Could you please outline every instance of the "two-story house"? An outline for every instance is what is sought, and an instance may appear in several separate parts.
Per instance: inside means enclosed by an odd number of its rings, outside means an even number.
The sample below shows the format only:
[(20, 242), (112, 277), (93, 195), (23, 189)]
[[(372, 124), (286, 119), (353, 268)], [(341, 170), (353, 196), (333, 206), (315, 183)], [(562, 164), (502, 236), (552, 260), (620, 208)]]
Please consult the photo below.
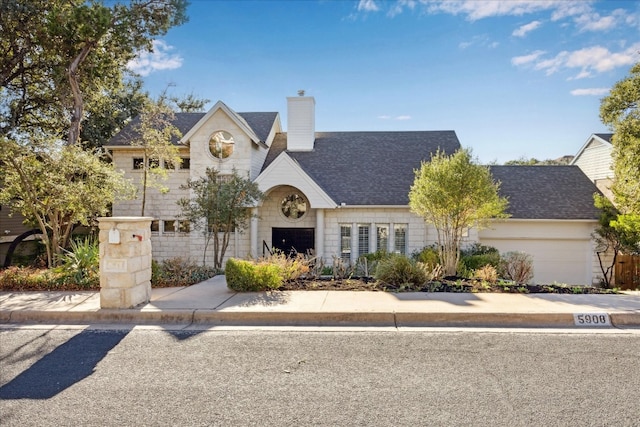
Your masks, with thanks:
[[(315, 128), (315, 98), (302, 95), (288, 98), (287, 132), (283, 132), (278, 112), (237, 113), (220, 101), (205, 113), (177, 113), (175, 123), (184, 136), (176, 143), (184, 160), (181, 166), (173, 170), (167, 184), (171, 191), (165, 194), (149, 189), (145, 215), (154, 217), (152, 228), (153, 255), (157, 260), (180, 256), (201, 259), (204, 248), (204, 237), (180, 222), (177, 200), (189, 194), (179, 186), (191, 178), (201, 177), (206, 167), (213, 167), (225, 175), (235, 169), (257, 183), (267, 197), (261, 205), (253, 208), (255, 215), (248, 230), (235, 232), (226, 256), (233, 257), (262, 256), (264, 247), (303, 252), (311, 249), (329, 263), (335, 258), (353, 262), (361, 255), (379, 250), (409, 254), (437, 241), (436, 231), (421, 218), (410, 212), (408, 194), (416, 170), (438, 150), (451, 154), (461, 147), (454, 131), (336, 132), (317, 132)], [(591, 232), (597, 223), (597, 212), (591, 200), (596, 186), (575, 166), (491, 166), (494, 177), (502, 182), (501, 194), (509, 198), (511, 218), (494, 223), (490, 230), (468, 230), (467, 241), (492, 245), (503, 251), (520, 250), (531, 254), (534, 259), (535, 281), (589, 284), (597, 280)], [(140, 182), (141, 151), (129, 144), (135, 129), (135, 120), (108, 144), (115, 166), (136, 182)], [(113, 216), (140, 215), (140, 199), (115, 204)]]

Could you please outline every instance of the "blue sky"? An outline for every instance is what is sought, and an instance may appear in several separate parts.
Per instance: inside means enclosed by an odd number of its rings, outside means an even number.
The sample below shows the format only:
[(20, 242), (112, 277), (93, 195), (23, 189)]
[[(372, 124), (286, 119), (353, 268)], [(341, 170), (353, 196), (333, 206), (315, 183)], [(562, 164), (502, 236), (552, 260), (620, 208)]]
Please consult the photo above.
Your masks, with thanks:
[(591, 133), (608, 131), (598, 118), (600, 101), (614, 83), (627, 76), (632, 65), (640, 60), (640, 1), (486, 1), (360, 0), (218, 1), (192, 0), (188, 10), (189, 22), (155, 41), (153, 53), (142, 52), (130, 68), (143, 76), (146, 89), (154, 96), (166, 88), (175, 95), (192, 93), (211, 100), (208, 108), (220, 99), (237, 112), (279, 111), (286, 131), (286, 96), (295, 96), (300, 88), (316, 98), (316, 131), (363, 130), (455, 130), (463, 146), (470, 147), (481, 162), (502, 162), (524, 156), (545, 159), (576, 153)]

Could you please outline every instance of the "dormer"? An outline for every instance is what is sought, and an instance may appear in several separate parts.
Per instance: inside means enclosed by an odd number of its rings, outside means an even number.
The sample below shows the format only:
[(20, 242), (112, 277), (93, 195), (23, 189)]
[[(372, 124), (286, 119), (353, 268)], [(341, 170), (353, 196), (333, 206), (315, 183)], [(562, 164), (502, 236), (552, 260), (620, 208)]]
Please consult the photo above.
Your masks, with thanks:
[(287, 104), (288, 108), (287, 117), (287, 149), (290, 151), (310, 151), (314, 149), (315, 135), (315, 98), (304, 96), (304, 91), (298, 91), (298, 97), (287, 97)]

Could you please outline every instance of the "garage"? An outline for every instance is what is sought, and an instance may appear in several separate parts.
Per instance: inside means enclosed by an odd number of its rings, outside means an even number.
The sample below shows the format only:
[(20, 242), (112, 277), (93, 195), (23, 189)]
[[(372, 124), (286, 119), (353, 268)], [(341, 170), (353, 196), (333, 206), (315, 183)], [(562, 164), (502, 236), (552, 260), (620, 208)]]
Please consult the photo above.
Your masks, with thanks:
[(481, 244), (497, 248), (502, 253), (513, 251), (519, 251), (524, 252), (532, 256), (534, 269), (534, 282), (540, 284), (546, 284), (555, 282), (573, 285), (589, 285), (593, 284), (594, 258), (590, 236), (594, 226), (593, 222), (575, 221), (515, 221), (511, 220), (496, 224), (492, 229), (479, 231), (479, 240)]
[(534, 267), (534, 283), (547, 284), (555, 282), (576, 285), (591, 285), (591, 258), (585, 256), (590, 251), (590, 242), (577, 240), (522, 240), (516, 241), (508, 239), (483, 239), (481, 244), (495, 247), (502, 253), (513, 251), (522, 251), (532, 256)]

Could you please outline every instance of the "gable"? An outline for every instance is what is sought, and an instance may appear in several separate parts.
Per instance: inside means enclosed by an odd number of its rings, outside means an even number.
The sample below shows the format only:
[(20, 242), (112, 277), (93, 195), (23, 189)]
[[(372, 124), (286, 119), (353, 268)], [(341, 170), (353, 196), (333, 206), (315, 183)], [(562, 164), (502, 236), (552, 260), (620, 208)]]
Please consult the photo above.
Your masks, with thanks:
[(612, 147), (611, 141), (612, 134), (592, 134), (576, 155), (571, 164), (577, 166), (594, 182), (608, 179), (613, 177), (613, 172), (611, 168), (612, 164)]
[(337, 204), (318, 184), (301, 169), (298, 163), (293, 160), (287, 153), (281, 152), (279, 156), (274, 160), (270, 164), (258, 177), (254, 182), (259, 185), (260, 190), (266, 193), (272, 189), (279, 186), (292, 186), (303, 192), (309, 201), (312, 208), (335, 208)]
[[(234, 113), (250, 128), (252, 133), (256, 136), (258, 141), (265, 142), (269, 140), (269, 136), (274, 128), (280, 131), (279, 118), (278, 112), (251, 112), (249, 113)], [(194, 113), (176, 113), (172, 124), (178, 128), (183, 137), (179, 139), (175, 137), (172, 142), (176, 145), (181, 145), (186, 135), (195, 132), (195, 128), (201, 126), (203, 119), (207, 114), (216, 112), (212, 109), (207, 113), (200, 112)], [(136, 116), (117, 134), (109, 141), (106, 147), (110, 147), (128, 146), (133, 139), (139, 136), (137, 129), (140, 123), (140, 117)]]

